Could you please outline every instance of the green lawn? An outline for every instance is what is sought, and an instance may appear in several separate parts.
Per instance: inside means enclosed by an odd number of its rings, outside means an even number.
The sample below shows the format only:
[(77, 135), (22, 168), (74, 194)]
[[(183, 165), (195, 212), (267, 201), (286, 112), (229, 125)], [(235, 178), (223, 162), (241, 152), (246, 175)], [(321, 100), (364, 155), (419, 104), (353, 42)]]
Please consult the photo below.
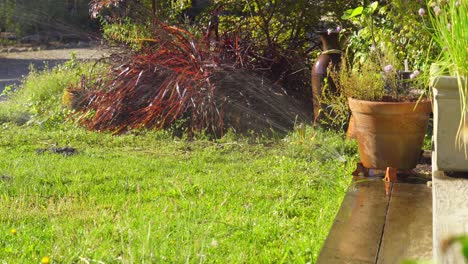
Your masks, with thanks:
[[(164, 132), (141, 132), (136, 135), (115, 136), (90, 132), (68, 125), (60, 126), (53, 129), (42, 129), (37, 125), (19, 127), (12, 124), (3, 124), (0, 140), (0, 260), (9, 263), (38, 263), (45, 256), (49, 256), (53, 263), (96, 263), (100, 261), (107, 263), (278, 263), (282, 262), (305, 263), (315, 261), (350, 181), (350, 173), (354, 165), (356, 147), (335, 134), (307, 130), (305, 134), (297, 132), (285, 139), (261, 140), (225, 138), (216, 142), (201, 140), (191, 142), (175, 140)], [(36, 149), (71, 146), (78, 150), (79, 154), (68, 156), (51, 153), (37, 154)]]

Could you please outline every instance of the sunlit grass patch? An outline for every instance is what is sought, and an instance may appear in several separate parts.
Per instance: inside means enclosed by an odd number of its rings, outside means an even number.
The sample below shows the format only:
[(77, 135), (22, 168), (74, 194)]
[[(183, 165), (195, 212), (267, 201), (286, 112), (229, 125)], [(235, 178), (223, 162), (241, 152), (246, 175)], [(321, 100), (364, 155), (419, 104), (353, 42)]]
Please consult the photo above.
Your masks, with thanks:
[[(98, 134), (67, 125), (51, 130), (39, 126), (21, 127), (5, 123), (0, 139), (0, 174), (5, 176), (0, 179), (0, 259), (13, 263), (40, 262), (45, 255), (52, 261), (65, 262), (93, 261), (135, 263), (223, 262), (228, 263), (314, 262), (330, 227), (350, 180), (350, 173), (354, 164), (355, 146), (343, 140), (342, 136), (308, 129), (285, 139), (254, 140), (231, 137), (216, 141), (201, 140), (190, 142), (175, 139), (166, 132), (143, 132), (115, 137), (108, 134)], [(68, 156), (52, 153), (37, 154), (35, 150), (52, 146), (71, 146), (77, 149), (77, 154)]]

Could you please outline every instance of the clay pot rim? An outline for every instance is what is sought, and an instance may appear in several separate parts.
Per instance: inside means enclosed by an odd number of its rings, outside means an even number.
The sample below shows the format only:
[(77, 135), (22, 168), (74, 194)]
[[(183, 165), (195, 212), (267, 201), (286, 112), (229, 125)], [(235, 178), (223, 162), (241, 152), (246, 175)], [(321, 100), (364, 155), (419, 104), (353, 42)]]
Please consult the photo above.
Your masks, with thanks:
[(352, 113), (354, 114), (361, 113), (369, 113), (388, 115), (392, 115), (429, 113), (432, 112), (433, 105), (431, 100), (424, 100), (412, 102), (389, 102), (360, 100), (349, 97), (348, 100), (348, 104)]
[(431, 100), (427, 98), (417, 101), (411, 102), (404, 101), (400, 102), (392, 102), (376, 101), (372, 101), (357, 99), (350, 97), (348, 97), (348, 102), (353, 101), (357, 102), (356, 103), (360, 102), (364, 102), (369, 105), (405, 105), (424, 104), (428, 103), (432, 104), (432, 100)]

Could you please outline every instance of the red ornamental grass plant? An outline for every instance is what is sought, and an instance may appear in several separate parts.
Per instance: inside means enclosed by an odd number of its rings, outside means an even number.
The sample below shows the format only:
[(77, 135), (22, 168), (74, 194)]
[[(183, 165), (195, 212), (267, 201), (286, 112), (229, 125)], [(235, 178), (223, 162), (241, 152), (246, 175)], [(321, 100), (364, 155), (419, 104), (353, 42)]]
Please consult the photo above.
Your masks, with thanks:
[[(193, 34), (188, 31), (156, 21), (152, 25), (151, 38), (137, 40), (142, 42), (142, 49), (133, 55), (122, 65), (113, 69), (109, 74), (107, 82), (102, 83), (92, 91), (88, 90), (78, 113), (79, 121), (90, 129), (112, 131), (117, 134), (133, 129), (144, 128), (153, 128), (160, 129), (180, 125), (190, 134), (194, 131), (204, 131), (220, 137), (228, 126), (238, 132), (285, 132), (293, 127), (295, 120), (307, 120), (302, 103), (288, 95), (284, 89), (278, 85), (286, 76), (291, 64), (274, 45), (268, 47), (256, 46), (247, 33), (242, 35), (238, 28), (232, 32), (218, 33), (217, 17), (220, 6), (212, 12), (212, 20), (206, 34)], [(262, 76), (272, 77), (266, 79)]]
[(103, 84), (101, 88), (94, 90), (87, 95), (87, 103), (81, 113), (81, 122), (92, 130), (109, 130), (119, 133), (129, 129), (144, 128), (165, 128), (171, 126), (177, 120), (181, 118), (187, 118), (189, 131), (206, 129), (213, 133), (218, 134), (222, 133), (223, 121), (223, 114), (221, 108), (222, 102), (217, 102), (214, 93), (217, 86), (209, 79), (215, 71), (219, 69), (219, 58), (211, 49), (209, 42), (182, 29), (160, 23), (154, 29), (153, 39), (142, 40), (148, 43), (144, 49), (132, 57), (129, 62), (118, 67), (110, 73), (110, 80)]

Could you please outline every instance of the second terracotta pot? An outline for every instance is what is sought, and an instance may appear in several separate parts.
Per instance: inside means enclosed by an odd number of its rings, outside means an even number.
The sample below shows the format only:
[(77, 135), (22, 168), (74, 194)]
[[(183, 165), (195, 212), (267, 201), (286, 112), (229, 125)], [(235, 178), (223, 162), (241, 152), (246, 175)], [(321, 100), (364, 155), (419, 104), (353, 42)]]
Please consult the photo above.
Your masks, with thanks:
[(430, 101), (412, 102), (377, 102), (358, 100), (349, 97), (348, 102), (354, 118), (354, 135), (358, 142), (361, 161), (365, 167), (383, 169), (391, 167), (403, 170), (411, 169), (415, 167), (420, 157), (421, 150), (429, 120), (429, 115), (433, 109)]

